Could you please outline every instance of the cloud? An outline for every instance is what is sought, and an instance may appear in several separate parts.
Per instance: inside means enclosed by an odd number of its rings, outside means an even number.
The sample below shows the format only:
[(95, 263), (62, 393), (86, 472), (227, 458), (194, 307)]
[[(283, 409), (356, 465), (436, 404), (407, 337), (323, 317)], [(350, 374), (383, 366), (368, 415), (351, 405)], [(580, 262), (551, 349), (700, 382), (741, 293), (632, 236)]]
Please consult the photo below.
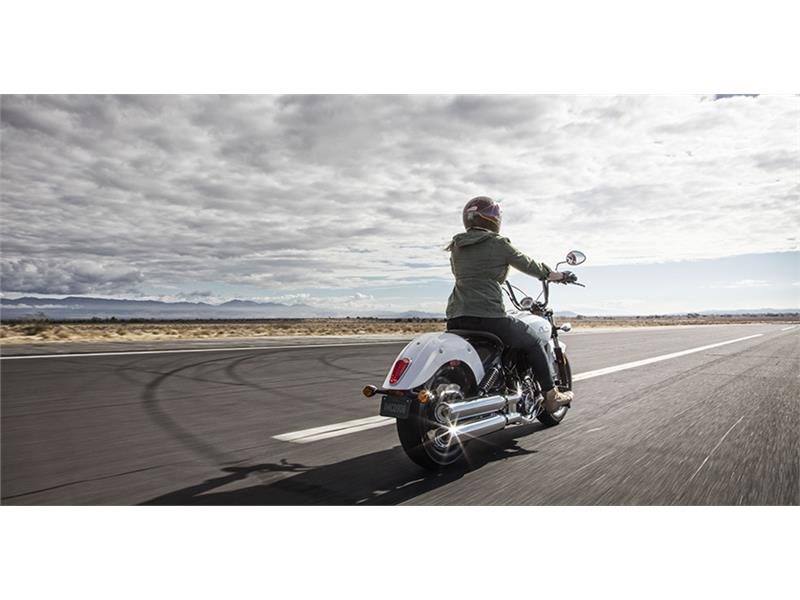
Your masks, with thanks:
[(57, 261), (45, 259), (21, 259), (4, 260), (1, 264), (3, 289), (17, 292), (30, 293), (65, 294), (112, 293), (134, 291), (143, 281), (143, 275), (139, 270), (84, 260), (66, 261)]
[(711, 99), (715, 101), (729, 98), (744, 97), (758, 97), (760, 94), (715, 94)]
[(756, 154), (752, 157), (755, 161), (756, 166), (767, 171), (773, 171), (777, 172), (784, 171), (791, 177), (793, 175), (797, 177), (798, 170), (800, 170), (800, 152), (782, 149), (782, 150), (769, 151)]
[(713, 289), (731, 289), (754, 288), (762, 288), (770, 286), (774, 284), (765, 280), (747, 279), (744, 279), (729, 283), (721, 283), (708, 286)]
[(171, 286), (195, 290), (254, 298), (292, 296), (326, 288), (342, 304), (355, 300), (334, 290), (357, 289), (370, 296), (375, 286), (419, 286), (427, 282), (450, 282), (445, 242), (460, 229), (460, 209), (468, 198), (482, 193), (501, 198), (506, 216), (505, 233), (525, 251), (551, 262), (573, 246), (586, 251), (594, 265), (704, 258), (795, 248), (799, 217), (797, 97), (733, 97), (710, 103), (697, 97), (479, 96), (4, 96), (1, 107), (3, 291), (34, 293), (157, 294)]

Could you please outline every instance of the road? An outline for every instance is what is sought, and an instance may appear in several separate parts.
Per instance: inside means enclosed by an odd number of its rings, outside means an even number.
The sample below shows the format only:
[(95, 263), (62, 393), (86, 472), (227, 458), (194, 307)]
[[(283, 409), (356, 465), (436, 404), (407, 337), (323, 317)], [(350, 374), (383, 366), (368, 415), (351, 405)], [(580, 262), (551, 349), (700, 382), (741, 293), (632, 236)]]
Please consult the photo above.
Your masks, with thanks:
[(238, 504), (275, 505), (473, 504), (484, 505), (796, 505), (800, 503), (800, 326), (738, 325), (574, 333), (563, 336), (576, 377), (576, 401), (563, 423), (556, 427), (516, 426), (473, 443), (468, 464), (440, 474), (427, 473), (408, 461), (398, 443), (393, 424), (377, 417), (378, 401), (359, 395), (365, 383), (379, 383), (404, 342), (389, 341), (326, 345), (216, 350), (206, 347), (187, 352), (116, 354), (1, 359), (2, 503), (27, 505)]

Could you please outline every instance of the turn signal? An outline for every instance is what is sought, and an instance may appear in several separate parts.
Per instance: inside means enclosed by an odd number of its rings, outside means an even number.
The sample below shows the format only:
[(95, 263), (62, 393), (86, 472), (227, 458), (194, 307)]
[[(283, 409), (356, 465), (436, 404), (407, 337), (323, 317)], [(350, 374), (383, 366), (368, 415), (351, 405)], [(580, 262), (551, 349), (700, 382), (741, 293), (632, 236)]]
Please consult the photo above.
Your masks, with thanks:
[(368, 385), (362, 389), (363, 396), (370, 397), (374, 396), (377, 391), (377, 387), (376, 387), (372, 385)]
[(417, 398), (419, 402), (423, 404), (427, 403), (429, 401), (433, 398), (433, 394), (427, 389), (423, 389), (419, 391)]
[(407, 358), (402, 358), (396, 362), (394, 366), (390, 375), (389, 383), (393, 385), (397, 383), (405, 372), (411, 363), (411, 359)]

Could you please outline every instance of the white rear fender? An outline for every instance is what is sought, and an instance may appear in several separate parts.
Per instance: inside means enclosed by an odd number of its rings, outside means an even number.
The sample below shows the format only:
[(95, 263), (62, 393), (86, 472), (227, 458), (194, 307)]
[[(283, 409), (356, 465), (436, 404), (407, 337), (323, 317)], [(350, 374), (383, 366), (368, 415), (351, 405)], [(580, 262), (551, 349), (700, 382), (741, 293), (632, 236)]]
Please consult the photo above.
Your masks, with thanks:
[[(383, 385), (383, 389), (409, 390), (422, 385), (430, 379), (442, 365), (455, 360), (462, 362), (470, 369), (477, 385), (484, 378), (484, 370), (481, 360), (474, 348), (463, 338), (454, 334), (443, 332), (441, 333), (426, 333), (414, 339), (400, 352), (387, 375)], [(396, 383), (390, 383), (391, 373), (395, 363), (403, 359), (409, 359), (410, 363)]]

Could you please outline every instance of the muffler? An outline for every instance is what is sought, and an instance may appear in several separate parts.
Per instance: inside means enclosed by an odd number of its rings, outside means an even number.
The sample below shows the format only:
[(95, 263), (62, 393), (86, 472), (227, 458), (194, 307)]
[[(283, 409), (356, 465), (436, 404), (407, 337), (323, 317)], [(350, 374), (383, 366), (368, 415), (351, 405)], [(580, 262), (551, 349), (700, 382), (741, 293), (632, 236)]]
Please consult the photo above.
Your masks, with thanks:
[(479, 416), (496, 412), (503, 409), (507, 406), (515, 407), (521, 396), (520, 394), (512, 394), (508, 396), (497, 395), (460, 402), (450, 403), (446, 403), (442, 408), (443, 416), (451, 423), (456, 423), (466, 418)]
[(510, 424), (519, 422), (523, 419), (519, 413), (514, 412), (506, 415), (502, 414), (470, 422), (450, 428), (449, 432), (452, 439), (462, 438), (474, 438), (483, 436), (503, 429)]

